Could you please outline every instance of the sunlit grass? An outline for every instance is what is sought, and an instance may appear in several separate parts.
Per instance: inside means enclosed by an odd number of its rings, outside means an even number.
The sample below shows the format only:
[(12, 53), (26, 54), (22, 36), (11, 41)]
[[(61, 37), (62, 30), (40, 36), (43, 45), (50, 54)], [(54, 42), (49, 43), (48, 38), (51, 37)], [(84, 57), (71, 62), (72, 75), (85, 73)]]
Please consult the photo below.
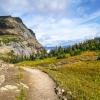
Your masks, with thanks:
[(73, 97), (77, 100), (99, 100), (100, 98), (100, 85), (99, 87), (100, 83), (100, 63), (99, 61), (95, 61), (93, 62), (78, 62), (73, 64), (65, 65), (57, 69), (57, 71), (50, 70), (49, 68), (41, 68), (41, 69), (49, 74), (59, 85), (60, 86), (66, 90), (71, 90), (72, 94)]
[(17, 63), (17, 65), (22, 66), (28, 66), (26, 65), (30, 66), (33, 66), (40, 65), (40, 66), (52, 63), (59, 62), (61, 60), (67, 60), (65, 59), (57, 59), (54, 57), (50, 58), (40, 59), (38, 59), (34, 61), (25, 61)]
[(55, 58), (49, 58), (45, 59), (42, 59), (44, 60), (40, 59), (33, 61), (24, 61), (20, 63), (17, 64), (19, 65), (27, 65), (28, 64), (30, 66), (36, 65), (44, 63), (49, 63), (55, 60)]
[[(58, 60), (54, 58), (50, 58), (42, 60), (30, 61), (25, 61), (18, 64), (16, 65), (24, 66), (22, 65), (29, 66), (33, 67), (33, 66), (37, 68), (37, 66), (37, 65), (41, 65), (40, 67), (38, 67), (41, 70), (49, 74), (57, 83), (60, 87), (65, 89), (66, 91), (69, 90), (72, 92), (72, 96), (76, 99), (74, 100), (100, 100), (100, 61), (82, 61), (81, 62), (80, 57), (84, 55), (91, 56), (91, 57), (96, 55), (95, 53), (91, 52), (87, 53), (86, 51), (86, 53), (82, 53), (82, 55), (67, 58)], [(49, 65), (47, 64), (58, 62), (56, 61), (60, 62), (58, 61), (62, 61), (71, 62), (63, 65), (57, 66), (56, 70), (54, 70), (47, 66)], [(42, 67), (42, 66), (43, 63), (44, 65), (45, 63), (46, 67)]]

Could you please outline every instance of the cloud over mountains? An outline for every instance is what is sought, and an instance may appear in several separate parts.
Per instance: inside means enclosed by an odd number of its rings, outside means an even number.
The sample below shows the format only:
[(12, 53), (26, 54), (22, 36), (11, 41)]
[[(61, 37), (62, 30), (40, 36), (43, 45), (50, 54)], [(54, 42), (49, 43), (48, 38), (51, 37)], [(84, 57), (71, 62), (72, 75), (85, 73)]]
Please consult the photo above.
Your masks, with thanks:
[(22, 18), (25, 23), (28, 27), (34, 29), (32, 30), (36, 32), (37, 37), (42, 44), (47, 46), (48, 45), (55, 45), (58, 43), (55, 41), (70, 40), (79, 39), (83, 38), (87, 36), (91, 36), (92, 38), (96, 34), (100, 32), (100, 7), (99, 5), (100, 1), (98, 0), (12, 0), (1, 0), (0, 3), (0, 14), (1, 16), (6, 15), (18, 16)]

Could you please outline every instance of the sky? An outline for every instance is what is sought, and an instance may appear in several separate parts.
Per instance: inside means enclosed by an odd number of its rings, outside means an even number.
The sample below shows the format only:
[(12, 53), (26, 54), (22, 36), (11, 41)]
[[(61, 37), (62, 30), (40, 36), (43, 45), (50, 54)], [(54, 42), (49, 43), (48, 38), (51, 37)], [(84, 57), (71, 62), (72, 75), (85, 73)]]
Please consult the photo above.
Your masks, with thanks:
[(16, 17), (20, 17), (27, 26), (29, 28), (33, 30), (36, 34), (36, 36), (40, 43), (44, 46), (55, 46), (59, 45), (59, 42), (62, 41), (73, 41), (79, 39), (93, 38), (94, 37), (97, 35), (99, 35), (100, 37), (100, 0), (0, 0), (0, 16), (4, 16), (9, 15)]

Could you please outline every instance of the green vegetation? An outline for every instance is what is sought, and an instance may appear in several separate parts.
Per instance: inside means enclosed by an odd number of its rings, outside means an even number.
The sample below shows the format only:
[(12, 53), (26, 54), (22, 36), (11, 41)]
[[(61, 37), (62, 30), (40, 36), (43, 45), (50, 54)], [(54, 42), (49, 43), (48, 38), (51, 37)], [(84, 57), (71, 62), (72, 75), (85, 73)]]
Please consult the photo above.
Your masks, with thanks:
[(97, 60), (100, 60), (100, 55), (99, 53)]
[(96, 38), (94, 39), (85, 41), (85, 42), (73, 45), (73, 46), (66, 48), (59, 47), (50, 51), (49, 56), (53, 57), (54, 56), (58, 58), (62, 58), (66, 57), (66, 54), (68, 54), (72, 56), (78, 55), (82, 53), (81, 52), (89, 50), (90, 51), (95, 51), (93, 50), (97, 51), (100, 50), (100, 38)]
[(12, 59), (9, 59), (9, 62), (13, 63), (17, 63), (23, 61), (35, 61), (41, 59), (39, 60), (47, 58), (53, 58), (51, 57), (58, 59), (62, 59), (67, 58), (71, 56), (80, 55), (82, 52), (87, 51), (94, 51), (99, 52), (100, 48), (99, 44), (100, 46), (100, 38), (94, 38), (96, 39), (86, 41), (86, 42), (78, 44), (76, 44), (70, 47), (66, 48), (59, 47), (50, 51), (50, 53), (47, 53), (45, 49), (43, 49), (39, 51), (36, 53), (34, 53), (29, 56), (24, 55), (18, 56), (19, 55), (14, 55), (14, 51), (9, 54), (9, 57)]
[(23, 54), (21, 55), (15, 55), (14, 51), (12, 49), (10, 52), (6, 53), (6, 57), (5, 55), (1, 55), (0, 58), (7, 62), (14, 63), (16, 63), (24, 61), (30, 61), (41, 60), (47, 58), (47, 55), (46, 50), (41, 50), (35, 54), (28, 55), (28, 56)]
[(76, 99), (74, 100), (99, 100), (100, 98), (100, 86), (99, 88), (100, 82), (100, 62), (98, 61), (92, 61), (88, 62), (79, 62), (72, 64), (64, 65), (59, 68), (57, 68), (57, 71), (51, 70), (48, 68), (41, 68), (42, 70), (46, 72), (58, 83), (60, 87), (64, 88), (66, 91), (69, 90), (72, 92), (72, 96)]
[[(20, 91), (17, 97), (16, 96), (16, 100), (26, 100), (27, 91), (22, 85), (20, 88)], [(21, 68), (19, 67), (18, 66), (18, 71), (16, 75), (16, 78), (19, 83), (22, 81), (23, 77), (23, 72)]]
[[(75, 98), (75, 100), (99, 100), (100, 98), (100, 86), (99, 88), (100, 82), (100, 62), (96, 60), (94, 61), (80, 61), (81, 57), (86, 56), (84, 57), (89, 56), (90, 56), (90, 59), (93, 55), (94, 57), (96, 54), (95, 52), (91, 52), (87, 51), (89, 52), (84, 52), (79, 56), (75, 56), (67, 58), (61, 59), (51, 58), (42, 60), (30, 61), (26, 61), (18, 63), (17, 65), (22, 66), (24, 65), (38, 68), (43, 71), (49, 74), (57, 83), (60, 87), (65, 89), (67, 91), (71, 91), (73, 98)], [(67, 64), (66, 63), (61, 65), (57, 65), (56, 70), (52, 69), (54, 68), (49, 67), (50, 64), (54, 64), (58, 62), (65, 62), (66, 60)], [(44, 67), (42, 66), (47, 65)], [(36, 66), (39, 65), (41, 66)], [(42, 65), (41, 63), (42, 61)]]
[(24, 87), (21, 87), (20, 92), (20, 93), (16, 98), (16, 100), (26, 100), (26, 91)]
[(11, 41), (15, 42), (19, 41), (18, 37), (17, 37), (14, 35), (0, 35), (0, 44), (2, 42), (6, 44), (7, 43), (11, 42)]
[(19, 83), (23, 78), (23, 73), (20, 71), (19, 71), (16, 76), (16, 78), (18, 81)]
[(99, 100), (100, 98), (100, 86), (99, 88), (100, 82), (100, 61), (99, 63), (100, 55), (99, 57), (100, 49), (100, 38), (96, 38), (96, 39), (86, 41), (86, 42), (74, 45), (72, 47), (66, 48), (62, 48), (60, 47), (50, 51), (50, 53), (48, 54), (44, 51), (40, 53), (39, 51), (37, 54), (35, 54), (31, 55), (29, 59), (26, 59), (28, 57), (24, 57), (26, 60), (26, 61), (21, 62), (16, 65), (20, 66), (29, 66), (38, 68), (43, 71), (44, 71), (50, 75), (57, 83), (60, 87), (65, 89), (67, 93), (67, 91), (71, 91), (73, 98), (75, 98), (75, 100)]
[(29, 67), (30, 66), (42, 65), (45, 64), (43, 65), (48, 64), (50, 64), (52, 61), (52, 63), (55, 62), (56, 58), (47, 58), (43, 59), (38, 59), (34, 61), (26, 61), (20, 62), (16, 65), (20, 65), (18, 66), (23, 65), (23, 66), (26, 65), (28, 62)]

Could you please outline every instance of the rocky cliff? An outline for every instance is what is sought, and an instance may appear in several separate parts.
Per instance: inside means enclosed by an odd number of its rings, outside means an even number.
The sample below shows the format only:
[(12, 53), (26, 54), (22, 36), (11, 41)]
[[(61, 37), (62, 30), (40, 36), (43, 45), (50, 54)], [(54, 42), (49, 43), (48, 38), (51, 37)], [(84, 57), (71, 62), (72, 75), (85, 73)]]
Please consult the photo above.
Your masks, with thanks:
[(5, 54), (9, 54), (10, 52), (14, 52), (15, 55), (29, 55), (33, 53), (37, 53), (39, 50), (43, 49), (42, 45), (38, 42), (35, 36), (35, 34), (32, 30), (27, 28), (23, 23), (21, 19), (17, 17), (5, 16), (1, 16), (0, 19), (0, 56), (4, 55)]

